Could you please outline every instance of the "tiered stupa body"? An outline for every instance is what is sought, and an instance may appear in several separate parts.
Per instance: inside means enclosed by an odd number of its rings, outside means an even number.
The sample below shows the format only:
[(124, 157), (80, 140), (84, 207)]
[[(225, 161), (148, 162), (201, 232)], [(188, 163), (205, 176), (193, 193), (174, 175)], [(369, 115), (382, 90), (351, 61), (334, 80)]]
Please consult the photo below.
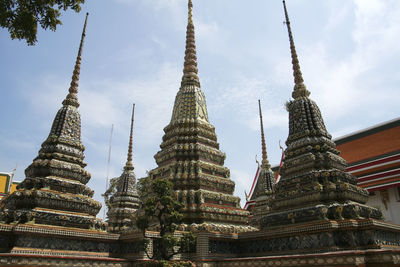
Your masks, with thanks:
[(95, 217), (101, 207), (100, 203), (92, 198), (94, 192), (87, 185), (91, 175), (84, 169), (84, 147), (81, 141), (81, 123), (80, 114), (78, 110), (79, 104), (77, 95), (82, 51), (84, 41), (87, 19), (87, 15), (70, 87), (69, 92), (55, 118), (49, 135), (42, 145), (38, 155), (30, 166), (25, 170), (26, 179), (19, 184), (16, 191), (2, 201), (0, 205), (1, 215), (0, 220), (7, 223), (29, 223), (49, 225), (54, 225), (90, 229), (100, 229), (105, 230), (105, 223)]
[(169, 178), (174, 184), (174, 188), (177, 198), (185, 203), (183, 224), (203, 225), (211, 228), (215, 227), (237, 231), (249, 230), (245, 225), (249, 213), (240, 207), (240, 198), (233, 196), (235, 183), (230, 179), (230, 170), (224, 166), (225, 154), (219, 150), (215, 129), (209, 122), (206, 103), (204, 94), (200, 87), (197, 64), (194, 28), (192, 17), (192, 1), (189, 0), (189, 15), (187, 29), (185, 59), (181, 86), (177, 94), (170, 123), (164, 130), (163, 142), (160, 146), (161, 150), (155, 156), (158, 167), (149, 173), (149, 178)]
[[(378, 209), (365, 205), (369, 192), (357, 186), (357, 179), (345, 171), (346, 163), (340, 156), (326, 129), (318, 106), (309, 97), (309, 93), (304, 84), (294, 44), (285, 2), (283, 1), (289, 36), (295, 84), (293, 94), (293, 100), (287, 104), (289, 115), (289, 134), (286, 143), (285, 157), (280, 171), (281, 177), (274, 190), (270, 211), (260, 221), (260, 231), (240, 234), (237, 243), (232, 252), (251, 259), (252, 265), (287, 266), (398, 266), (399, 255), (400, 226), (383, 222), (381, 213)], [(219, 252), (219, 243), (214, 242), (210, 249)], [(267, 257), (281, 255), (277, 257)]]
[(335, 143), (331, 140), (331, 136), (327, 131), (317, 104), (308, 97), (310, 93), (305, 87), (296, 52), (285, 2), (283, 1), (292, 57), (294, 79), (295, 83), (292, 101), (288, 102), (287, 107), (289, 114), (289, 134), (286, 144), (285, 156), (280, 173), (281, 178), (276, 188), (272, 212), (264, 218), (263, 227), (329, 219), (333, 220), (367, 218), (382, 219), (382, 213), (375, 208), (364, 205), (368, 198), (368, 191), (357, 186), (357, 179), (345, 171), (347, 164), (336, 149)]
[(265, 139), (261, 106), (260, 99), (259, 102), (259, 111), (260, 121), (261, 135), (262, 155), (262, 159), (261, 166), (258, 168), (253, 187), (250, 193), (249, 202), (254, 202), (254, 207), (252, 210), (251, 215), (250, 224), (255, 226), (259, 226), (260, 219), (268, 213), (271, 209), (271, 202), (276, 185), (275, 178), (273, 171), (271, 170), (271, 166), (268, 160)]
[(134, 105), (133, 105), (131, 125), (127, 160), (123, 172), (116, 182), (116, 192), (110, 199), (110, 208), (107, 213), (108, 219), (108, 231), (118, 233), (130, 229), (134, 226), (134, 216), (140, 205), (139, 196), (137, 190), (136, 178), (132, 161), (133, 126), (134, 120)]

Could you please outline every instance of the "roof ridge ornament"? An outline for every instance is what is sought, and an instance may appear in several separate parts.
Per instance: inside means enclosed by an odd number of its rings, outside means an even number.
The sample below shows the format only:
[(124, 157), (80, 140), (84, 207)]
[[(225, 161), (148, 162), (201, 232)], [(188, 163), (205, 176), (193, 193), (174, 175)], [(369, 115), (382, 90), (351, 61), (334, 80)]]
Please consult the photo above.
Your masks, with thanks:
[(77, 107), (79, 107), (78, 97), (77, 95), (78, 91), (79, 79), (80, 72), (81, 58), (86, 32), (87, 21), (89, 13), (86, 13), (86, 16), (82, 33), (81, 39), (74, 69), (68, 95), (62, 103), (64, 105), (69, 105)]
[(293, 38), (292, 31), (290, 26), (290, 22), (286, 6), (285, 0), (282, 0), (283, 4), (285, 16), (285, 23), (287, 27), (288, 31), (292, 61), (293, 69), (294, 83), (295, 81), (294, 89), (292, 95), (293, 98), (296, 99), (303, 97), (307, 97), (311, 94), (310, 93), (307, 89), (304, 83), (304, 79), (303, 79), (297, 54)]

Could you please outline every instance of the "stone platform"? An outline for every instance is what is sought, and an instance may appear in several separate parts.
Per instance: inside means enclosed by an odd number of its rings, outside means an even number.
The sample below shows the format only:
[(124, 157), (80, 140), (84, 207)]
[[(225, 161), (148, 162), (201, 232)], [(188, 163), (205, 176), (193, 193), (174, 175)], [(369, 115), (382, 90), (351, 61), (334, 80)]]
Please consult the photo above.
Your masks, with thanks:
[(391, 267), (400, 266), (400, 250), (377, 250), (371, 249), (363, 251), (356, 250), (310, 254), (299, 254), (280, 256), (254, 257), (246, 258), (232, 258), (216, 260), (202, 260), (197, 262), (195, 266), (208, 267), (217, 267), (230, 266), (234, 267), (255, 266), (264, 266), (297, 267)]
[(197, 266), (325, 266), (400, 266), (400, 226), (372, 219), (362, 219), (358, 220), (343, 220), (337, 221), (325, 220), (309, 223), (301, 223), (290, 225), (271, 227), (266, 230), (254, 232), (246, 232), (237, 234), (199, 233), (197, 243), (196, 260)]
[(96, 264), (103, 266), (127, 266), (129, 260), (144, 259), (144, 253), (140, 251), (139, 243), (142, 239), (141, 233), (132, 234), (123, 238), (118, 234), (116, 234), (93, 230), (84, 230), (76, 228), (39, 225), (32, 225), (22, 224), (18, 225), (0, 224), (0, 266), (16, 265), (33, 266), (96, 266)]

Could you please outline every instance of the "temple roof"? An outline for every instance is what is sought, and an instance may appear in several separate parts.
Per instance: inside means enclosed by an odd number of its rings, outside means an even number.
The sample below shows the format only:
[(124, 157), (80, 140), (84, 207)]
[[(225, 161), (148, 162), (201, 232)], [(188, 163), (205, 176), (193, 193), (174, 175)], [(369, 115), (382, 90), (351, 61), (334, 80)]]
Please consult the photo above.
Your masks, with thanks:
[(338, 138), (334, 140), (341, 155), (350, 165), (345, 170), (357, 177), (359, 186), (368, 190), (369, 192), (386, 189), (400, 186), (400, 118), (398, 118), (358, 131), (349, 134)]

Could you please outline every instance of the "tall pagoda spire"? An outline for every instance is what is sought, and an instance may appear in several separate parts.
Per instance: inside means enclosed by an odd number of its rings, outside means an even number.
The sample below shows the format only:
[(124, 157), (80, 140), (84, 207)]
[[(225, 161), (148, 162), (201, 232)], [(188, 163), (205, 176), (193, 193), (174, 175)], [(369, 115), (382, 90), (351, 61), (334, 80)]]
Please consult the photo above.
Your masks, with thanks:
[(81, 63), (81, 59), (85, 36), (86, 36), (86, 31), (87, 21), (89, 13), (86, 13), (86, 15), (83, 29), (81, 39), (74, 69), (71, 82), (70, 85), (69, 92), (66, 98), (63, 102), (63, 105), (71, 105), (77, 107), (79, 107), (78, 97), (77, 97), (79, 81), (80, 69)]
[(177, 198), (184, 203), (182, 228), (189, 224), (199, 228), (208, 225), (210, 229), (222, 227), (226, 231), (238, 232), (252, 230), (246, 224), (249, 213), (240, 207), (240, 199), (233, 195), (235, 184), (230, 178), (230, 170), (224, 166), (225, 154), (220, 150), (214, 126), (209, 123), (205, 97), (200, 85), (198, 73), (193, 18), (193, 5), (192, 0), (188, 0), (188, 22), (186, 36), (186, 46), (182, 82), (176, 96), (171, 121), (164, 129), (164, 135), (160, 146), (161, 150), (154, 156), (158, 167), (150, 171), (148, 179), (166, 178), (172, 181), (174, 185), (174, 190)]
[(193, 5), (192, 0), (188, 0), (188, 21), (186, 35), (186, 45), (184, 61), (183, 73), (180, 90), (176, 96), (171, 122), (188, 121), (200, 121), (203, 123), (208, 123), (208, 114), (205, 97), (200, 85), (200, 81), (198, 75), (197, 58), (196, 53), (195, 36), (193, 18)]
[(270, 207), (272, 196), (274, 192), (276, 184), (274, 174), (272, 170), (267, 157), (267, 153), (265, 139), (261, 106), (261, 102), (262, 101), (258, 100), (259, 110), (260, 124), (261, 134), (262, 156), (262, 162), (260, 167), (259, 165), (246, 203), (245, 208), (251, 212), (250, 225), (254, 226), (259, 227), (260, 219), (270, 211)]
[(283, 1), (284, 11), (289, 34), (289, 38), (292, 55), (293, 71), (295, 79), (295, 87), (292, 95), (294, 100), (288, 102), (286, 107), (289, 113), (289, 133), (286, 143), (287, 147), (284, 153), (285, 156), (280, 171), (281, 178), (275, 189), (272, 205), (272, 211), (263, 218), (261, 224), (263, 228), (274, 226), (282, 227), (283, 225), (323, 220), (337, 220), (359, 218), (369, 218), (380, 219), (382, 215), (380, 211), (375, 208), (364, 205), (368, 198), (368, 191), (357, 186), (357, 179), (349, 173), (345, 172), (347, 165), (346, 161), (342, 158), (325, 126), (321, 113), (317, 104), (308, 97), (309, 93), (304, 85), (295, 49), (285, 2)]
[(127, 157), (127, 161), (126, 164), (124, 168), (126, 170), (132, 170), (134, 169), (132, 161), (132, 152), (133, 138), (133, 134), (134, 116), (135, 104), (133, 104), (132, 111), (131, 124), (129, 142)]
[(261, 135), (262, 153), (262, 167), (265, 168), (270, 168), (270, 165), (268, 160), (267, 157), (266, 145), (265, 140), (263, 123), (263, 119), (262, 115), (261, 106), (260, 100), (258, 100), (259, 108), (260, 125), (261, 131)]
[(183, 75), (181, 85), (193, 84), (200, 87), (200, 83), (198, 75), (197, 58), (196, 52), (195, 35), (193, 19), (193, 5), (192, 0), (188, 0), (188, 21), (186, 33), (186, 41), (185, 58), (184, 62)]
[[(127, 160), (123, 172), (120, 177), (111, 179), (110, 187), (104, 195), (106, 196), (106, 202), (109, 207), (109, 211), (107, 212), (108, 220), (108, 231), (118, 233), (130, 229), (134, 226), (134, 222), (132, 216), (136, 212), (139, 207), (140, 203), (137, 187), (136, 178), (132, 161), (133, 126), (134, 124), (134, 114), (135, 104), (132, 105), (132, 110), (131, 124)], [(111, 192), (115, 190), (115, 192), (108, 201), (108, 192)]]
[(311, 94), (310, 93), (306, 88), (302, 75), (298, 58), (296, 50), (292, 33), (291, 29), (290, 22), (286, 6), (285, 0), (283, 0), (283, 3), (285, 15), (285, 19), (286, 19), (285, 23), (287, 26), (290, 44), (291, 55), (292, 59), (293, 71), (294, 80), (295, 84), (293, 94), (292, 92), (292, 97), (295, 99), (302, 97), (307, 97)]
[(92, 198), (94, 193), (86, 184), (90, 181), (91, 174), (84, 169), (87, 164), (83, 161), (85, 148), (81, 141), (81, 121), (77, 93), (82, 51), (85, 37), (88, 14), (86, 16), (76, 62), (68, 95), (63, 102), (63, 106), (58, 111), (54, 119), (48, 138), (44, 141), (38, 154), (31, 165), (26, 168), (25, 173), (26, 177), (24, 181), (19, 184), (16, 191), (0, 204), (0, 216), (4, 222), (32, 223), (46, 225), (53, 225), (78, 228), (105, 230), (105, 222), (95, 217), (101, 207), (100, 203)]

